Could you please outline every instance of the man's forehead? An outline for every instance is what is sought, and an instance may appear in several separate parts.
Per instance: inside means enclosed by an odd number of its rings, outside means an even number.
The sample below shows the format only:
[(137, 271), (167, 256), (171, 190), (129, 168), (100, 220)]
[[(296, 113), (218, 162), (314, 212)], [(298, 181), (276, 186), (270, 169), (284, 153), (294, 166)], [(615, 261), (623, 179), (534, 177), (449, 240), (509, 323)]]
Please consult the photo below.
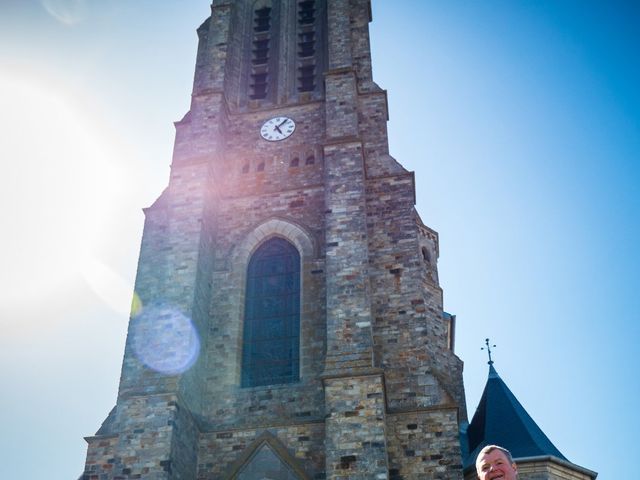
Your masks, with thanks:
[(501, 451), (497, 449), (495, 449), (484, 454), (478, 459), (477, 464), (480, 464), (488, 462), (495, 460), (499, 458), (506, 460), (507, 460), (507, 456)]

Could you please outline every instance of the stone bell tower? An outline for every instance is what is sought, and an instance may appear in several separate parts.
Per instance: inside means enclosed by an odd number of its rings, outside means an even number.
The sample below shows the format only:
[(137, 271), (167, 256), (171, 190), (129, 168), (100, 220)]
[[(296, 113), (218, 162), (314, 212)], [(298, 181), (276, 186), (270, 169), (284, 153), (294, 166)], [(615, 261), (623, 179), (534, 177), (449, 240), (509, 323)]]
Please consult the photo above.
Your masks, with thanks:
[(388, 154), (386, 92), (373, 82), (368, 29), (371, 15), (370, 0), (213, 0), (210, 17), (198, 28), (199, 44), (190, 111), (176, 125), (176, 137), (169, 186), (145, 212), (146, 218), (117, 404), (95, 436), (89, 437), (85, 479), (405, 479), (416, 478), (463, 479), (458, 425), (466, 420), (461, 361), (453, 354), (454, 318), (444, 312), (437, 271), (438, 237), (415, 212), (414, 177)]

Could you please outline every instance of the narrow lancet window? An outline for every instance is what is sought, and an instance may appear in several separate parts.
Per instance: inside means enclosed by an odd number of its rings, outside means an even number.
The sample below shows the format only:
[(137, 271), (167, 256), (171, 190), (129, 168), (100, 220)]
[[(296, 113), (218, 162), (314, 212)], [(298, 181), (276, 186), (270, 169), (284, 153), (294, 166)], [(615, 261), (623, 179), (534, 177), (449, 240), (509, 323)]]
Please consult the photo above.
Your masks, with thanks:
[(285, 239), (275, 238), (266, 242), (258, 248), (251, 258), (247, 272), (243, 342), (242, 374), (241, 385), (245, 387), (290, 383), (297, 381), (299, 377), (300, 309), (300, 257), (296, 248)]

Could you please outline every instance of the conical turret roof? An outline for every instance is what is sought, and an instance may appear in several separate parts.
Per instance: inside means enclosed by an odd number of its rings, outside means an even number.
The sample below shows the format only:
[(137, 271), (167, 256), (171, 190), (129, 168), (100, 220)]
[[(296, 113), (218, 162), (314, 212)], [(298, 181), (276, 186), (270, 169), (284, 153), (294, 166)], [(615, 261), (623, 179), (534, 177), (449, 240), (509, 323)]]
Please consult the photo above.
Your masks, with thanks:
[(508, 449), (512, 454), (514, 459), (528, 457), (553, 456), (563, 460), (568, 461), (548, 438), (509, 389), (490, 362), (489, 374), (487, 383), (476, 411), (466, 433), (469, 454), (464, 462), (466, 467), (474, 464), (478, 452), (485, 446), (491, 444), (496, 444)]

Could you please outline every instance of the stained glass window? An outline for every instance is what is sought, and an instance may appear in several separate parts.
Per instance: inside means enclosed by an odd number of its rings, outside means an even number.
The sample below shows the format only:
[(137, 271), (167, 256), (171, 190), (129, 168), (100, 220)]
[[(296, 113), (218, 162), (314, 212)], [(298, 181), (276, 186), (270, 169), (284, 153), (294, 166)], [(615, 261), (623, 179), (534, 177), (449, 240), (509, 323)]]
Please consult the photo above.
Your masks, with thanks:
[(245, 387), (297, 382), (299, 375), (300, 274), (300, 257), (296, 248), (286, 240), (276, 237), (266, 242), (257, 249), (249, 262), (245, 298), (245, 314), (243, 334), (243, 357), (241, 386)]

